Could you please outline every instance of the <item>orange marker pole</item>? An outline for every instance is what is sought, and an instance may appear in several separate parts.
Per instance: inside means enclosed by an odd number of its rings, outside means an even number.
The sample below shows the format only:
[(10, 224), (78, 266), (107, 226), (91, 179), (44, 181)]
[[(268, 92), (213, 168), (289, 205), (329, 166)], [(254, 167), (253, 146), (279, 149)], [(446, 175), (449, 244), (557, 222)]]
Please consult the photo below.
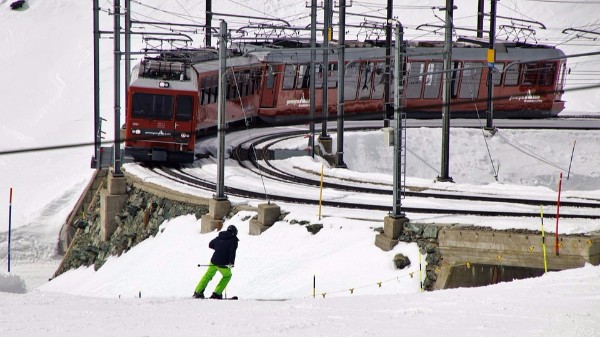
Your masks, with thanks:
[(558, 192), (557, 208), (556, 217), (556, 221), (555, 248), (556, 255), (559, 255), (559, 237), (558, 232), (559, 218), (560, 200), (562, 181), (562, 171), (560, 174)]

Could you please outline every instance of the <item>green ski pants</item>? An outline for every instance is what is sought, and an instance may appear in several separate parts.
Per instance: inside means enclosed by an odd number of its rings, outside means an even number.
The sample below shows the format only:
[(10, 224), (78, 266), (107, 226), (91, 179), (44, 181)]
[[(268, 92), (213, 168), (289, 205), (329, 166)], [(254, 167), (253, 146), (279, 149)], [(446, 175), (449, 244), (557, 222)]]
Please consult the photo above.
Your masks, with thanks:
[(208, 268), (206, 272), (197, 285), (195, 292), (198, 293), (203, 293), (209, 283), (215, 275), (218, 270), (221, 273), (222, 277), (215, 289), (214, 293), (221, 295), (225, 289), (230, 280), (232, 276), (231, 269), (228, 267), (223, 267), (214, 265), (211, 263)]

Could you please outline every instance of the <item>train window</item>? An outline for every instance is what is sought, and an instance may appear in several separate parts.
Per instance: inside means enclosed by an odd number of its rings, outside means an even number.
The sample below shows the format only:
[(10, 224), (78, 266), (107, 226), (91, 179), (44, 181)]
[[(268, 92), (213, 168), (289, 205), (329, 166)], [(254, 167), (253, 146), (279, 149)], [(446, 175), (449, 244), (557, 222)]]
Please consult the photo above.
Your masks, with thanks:
[(427, 66), (427, 73), (425, 77), (424, 98), (431, 99), (435, 99), (439, 98), (440, 94), (441, 80), (442, 76), (443, 64), (442, 62), (429, 62)]
[(173, 96), (169, 95), (164, 95), (140, 93), (134, 93), (132, 99), (132, 117), (137, 118), (141, 118), (157, 120), (172, 120), (173, 104)]
[(193, 100), (192, 96), (185, 95), (177, 96), (176, 106), (176, 121), (191, 121), (192, 117), (193, 109)]
[(359, 89), (359, 99), (364, 100), (369, 99), (371, 91), (372, 85), (372, 81), (373, 63), (369, 62), (361, 64), (361, 72), (360, 76), (361, 82)]
[(351, 101), (356, 99), (356, 95), (358, 83), (358, 71), (359, 69), (357, 63), (351, 63), (347, 65), (345, 72), (344, 87), (344, 101)]
[(505, 64), (503, 63), (495, 63), (493, 72), (492, 73), (492, 81), (493, 85), (497, 86), (501, 84), (502, 75), (504, 68)]
[(385, 70), (385, 62), (380, 62), (375, 64), (373, 83), (373, 88), (372, 99), (381, 99), (383, 98), (385, 83), (385, 76), (384, 78)]
[(215, 75), (210, 78), (211, 88), (211, 95), (212, 97), (210, 101), (212, 103), (216, 103), (218, 100), (219, 89), (218, 84), (218, 75)]
[(408, 62), (407, 65), (406, 90), (406, 98), (420, 98), (423, 79), (423, 74), (425, 71), (425, 62)]
[(514, 64), (505, 69), (505, 75), (504, 84), (508, 86), (514, 86), (518, 84), (519, 74), (519, 64)]
[(309, 88), (310, 78), (309, 65), (305, 64), (302, 64), (298, 66), (298, 78), (296, 84), (296, 88), (300, 89), (301, 88)]
[(275, 73), (274, 73), (270, 71), (268, 72), (267, 73), (266, 81), (265, 85), (266, 89), (272, 89), (274, 88), (275, 80)]
[(294, 84), (296, 76), (296, 65), (286, 64), (285, 66), (283, 82), (283, 89), (294, 89)]
[(553, 84), (556, 73), (556, 64), (552, 62), (543, 62), (541, 65), (539, 76), (539, 84), (542, 85), (551, 85)]
[(208, 81), (206, 77), (202, 79), (202, 89), (200, 93), (200, 105), (204, 105), (208, 103), (209, 99), (210, 92), (210, 88), (208, 86)]
[(322, 64), (315, 64), (316, 75), (315, 84), (315, 88), (322, 88), (323, 80), (323, 68)]
[(464, 68), (462, 74), (462, 81), (459, 92), (459, 98), (467, 98), (474, 99), (478, 97), (480, 83), (482, 71), (483, 64), (478, 62), (464, 62)]
[(531, 63), (527, 63), (523, 64), (523, 73), (522, 84), (525, 85), (536, 85), (537, 83), (537, 76), (539, 68), (539, 66), (537, 62), (529, 62)]
[(460, 67), (461, 69), (461, 62), (457, 61), (456, 60), (453, 64), (450, 86), (451, 86), (451, 98), (456, 98), (458, 95), (459, 81), (461, 72)]
[(337, 64), (329, 64), (328, 84), (328, 88), (337, 88), (337, 71), (338, 69)]

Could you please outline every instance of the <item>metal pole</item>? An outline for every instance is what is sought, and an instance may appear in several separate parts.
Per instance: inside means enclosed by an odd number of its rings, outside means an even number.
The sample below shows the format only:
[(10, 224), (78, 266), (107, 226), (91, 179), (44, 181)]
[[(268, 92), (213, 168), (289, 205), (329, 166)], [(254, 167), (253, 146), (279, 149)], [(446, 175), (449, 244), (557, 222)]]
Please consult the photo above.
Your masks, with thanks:
[(346, 0), (340, 0), (339, 5), (340, 9), (339, 12), (339, 28), (338, 35), (339, 33), (338, 50), (338, 81), (337, 96), (338, 100), (337, 109), (337, 141), (336, 164), (336, 168), (348, 168), (343, 159), (344, 149), (344, 96), (345, 74), (345, 27), (346, 5)]
[[(129, 92), (128, 91), (130, 81), (131, 67), (130, 53), (131, 51), (131, 0), (125, 0), (125, 40), (124, 44), (125, 48), (124, 60), (125, 78), (125, 93)], [(127, 107), (128, 98), (125, 94), (125, 106)]]
[(205, 15), (206, 15), (205, 28), (205, 47), (209, 48), (211, 46), (212, 22), (212, 0), (206, 0)]
[(94, 91), (93, 95), (94, 107), (94, 159), (92, 165), (92, 167), (97, 169), (100, 168), (100, 163), (99, 152), (101, 144), (100, 117), (100, 86), (99, 63), (99, 42), (100, 38), (99, 19), (99, 0), (93, 0), (93, 35), (94, 63), (93, 67), (94, 71)]
[(445, 39), (444, 62), (443, 102), (442, 117), (442, 138), (441, 171), (437, 179), (439, 181), (452, 181), (452, 179), (449, 175), (449, 161), (450, 115), (451, 83), (452, 53), (452, 36), (454, 1), (452, 0), (446, 0), (446, 12)]
[(225, 77), (227, 52), (227, 23), (223, 20), (221, 20), (219, 38), (219, 55), (220, 63), (218, 85), (219, 85), (218, 98), (218, 133), (219, 145), (217, 151), (218, 166), (217, 179), (217, 187), (215, 199), (220, 200), (226, 199), (224, 191), (224, 163), (225, 141), (225, 99), (226, 81)]
[(493, 122), (493, 79), (492, 72), (494, 68), (495, 58), (495, 48), (494, 50), (495, 38), (496, 14), (496, 0), (490, 0), (491, 4), (490, 20), (489, 43), (487, 54), (488, 70), (487, 85), (488, 83), (487, 100), (487, 110), (486, 129), (494, 129)]
[(390, 95), (391, 75), (390, 69), (391, 53), (392, 22), (393, 8), (393, 0), (387, 0), (387, 15), (386, 32), (386, 36), (385, 63), (384, 86), (384, 107), (383, 105), (384, 113), (384, 127), (389, 127), (389, 120), (391, 117)]
[(10, 273), (11, 252), (11, 237), (12, 217), (12, 200), (13, 190), (11, 186), (10, 190), (9, 207), (9, 214), (8, 235), (8, 273)]
[(478, 0), (478, 4), (477, 23), (477, 37), (482, 39), (483, 35), (483, 31), (484, 11), (484, 0)]
[(401, 175), (402, 159), (401, 155), (402, 149), (402, 130), (401, 117), (402, 108), (400, 99), (402, 94), (403, 66), (402, 58), (403, 54), (403, 27), (399, 22), (395, 28), (395, 38), (396, 42), (395, 55), (394, 100), (394, 110), (395, 128), (394, 153), (393, 164), (394, 168), (393, 175), (393, 198), (394, 202), (393, 207), (393, 216), (396, 217), (404, 216), (401, 210)]
[(309, 91), (310, 99), (310, 112), (309, 116), (310, 132), (309, 146), (310, 150), (310, 156), (314, 159), (314, 150), (315, 142), (314, 144), (315, 126), (315, 108), (316, 90), (315, 86), (316, 72), (315, 66), (316, 52), (316, 32), (317, 0), (311, 0), (311, 50), (310, 75), (310, 93)]
[(114, 176), (122, 176), (121, 168), (120, 143), (120, 88), (120, 59), (121, 55), (120, 46), (120, 0), (114, 0), (114, 75), (114, 141)]
[(321, 138), (329, 139), (327, 132), (328, 106), (328, 81), (329, 61), (328, 56), (329, 52), (328, 48), (329, 44), (330, 18), (331, 10), (331, 0), (325, 0), (324, 7), (324, 17), (323, 40), (323, 70), (322, 93), (322, 123)]

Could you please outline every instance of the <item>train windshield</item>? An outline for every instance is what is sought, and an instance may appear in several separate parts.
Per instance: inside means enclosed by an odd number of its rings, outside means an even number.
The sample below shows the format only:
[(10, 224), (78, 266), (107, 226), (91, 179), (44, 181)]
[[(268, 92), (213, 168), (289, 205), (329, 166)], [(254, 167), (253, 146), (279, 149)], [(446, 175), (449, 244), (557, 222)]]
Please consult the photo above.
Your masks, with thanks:
[(176, 121), (192, 121), (193, 103), (193, 97), (186, 95), (177, 96), (177, 100)]
[(171, 120), (173, 113), (173, 96), (166, 95), (139, 93), (134, 93), (132, 97), (132, 117), (159, 120)]

